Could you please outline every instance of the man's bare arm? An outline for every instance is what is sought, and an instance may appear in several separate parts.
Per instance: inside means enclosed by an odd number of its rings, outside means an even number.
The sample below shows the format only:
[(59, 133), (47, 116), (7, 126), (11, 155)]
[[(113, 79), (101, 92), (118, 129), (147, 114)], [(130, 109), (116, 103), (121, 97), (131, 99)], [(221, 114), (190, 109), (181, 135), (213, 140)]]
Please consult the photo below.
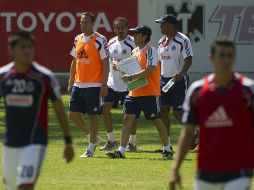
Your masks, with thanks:
[(68, 92), (71, 92), (72, 87), (74, 83), (75, 78), (76, 66), (76, 60), (74, 57), (71, 63), (70, 70), (70, 74), (68, 86)]
[(59, 99), (53, 102), (52, 103), (53, 108), (55, 112), (57, 118), (59, 122), (60, 128), (62, 129), (65, 141), (65, 142), (64, 157), (67, 163), (71, 162), (74, 156), (74, 151), (72, 145), (72, 140), (70, 134), (67, 117), (64, 111), (63, 103), (62, 103), (61, 99)]

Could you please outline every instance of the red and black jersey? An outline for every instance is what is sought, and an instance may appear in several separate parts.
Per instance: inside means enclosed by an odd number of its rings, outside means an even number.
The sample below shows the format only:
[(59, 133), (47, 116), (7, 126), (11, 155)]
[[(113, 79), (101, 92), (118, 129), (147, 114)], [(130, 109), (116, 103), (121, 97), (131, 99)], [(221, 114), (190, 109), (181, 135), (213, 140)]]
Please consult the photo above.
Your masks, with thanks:
[(205, 171), (214, 171), (223, 172), (238, 171), (244, 169), (252, 169), (254, 165), (254, 81), (242, 75), (235, 73), (233, 79), (227, 87), (221, 87), (217, 85), (214, 73), (203, 79), (193, 83), (188, 91), (184, 105), (183, 123), (187, 124), (198, 125), (200, 126), (200, 137), (198, 155), (198, 169)]
[(0, 94), (4, 101), (6, 117), (6, 127), (4, 143), (8, 146), (17, 147), (25, 146), (29, 144), (47, 144), (47, 130), (48, 126), (47, 122), (48, 112), (48, 99), (55, 101), (60, 98), (60, 87), (58, 82), (52, 72), (37, 63), (33, 62), (30, 69), (25, 73), (17, 73), (15, 67), (14, 63), (10, 63), (0, 68)]

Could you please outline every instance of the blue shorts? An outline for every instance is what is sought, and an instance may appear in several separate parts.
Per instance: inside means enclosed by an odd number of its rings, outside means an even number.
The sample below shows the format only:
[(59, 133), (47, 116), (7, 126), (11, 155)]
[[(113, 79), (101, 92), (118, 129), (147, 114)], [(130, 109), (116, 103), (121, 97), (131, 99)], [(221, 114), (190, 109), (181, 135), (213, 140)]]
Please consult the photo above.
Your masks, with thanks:
[[(189, 82), (189, 78), (190, 77), (186, 76), (180, 81), (176, 81), (174, 85), (165, 93), (162, 90), (161, 93), (161, 104), (162, 106), (167, 105), (172, 106), (174, 111), (175, 110), (178, 111), (182, 111), (182, 105), (184, 101), (186, 94)], [(172, 78), (166, 78), (162, 76), (161, 77), (161, 88)]]
[(100, 91), (100, 87), (82, 88), (78, 88), (80, 87), (73, 86), (71, 95), (70, 100), (69, 107), (69, 111), (74, 112), (80, 112), (84, 114), (94, 115), (95, 114), (100, 114), (100, 96), (99, 98)]
[(103, 98), (104, 103), (105, 102), (109, 102), (118, 103), (120, 100), (120, 102), (124, 102), (125, 99), (128, 94), (128, 91), (122, 92), (115, 91), (111, 88), (108, 88), (108, 95)]
[(135, 115), (136, 118), (139, 118), (141, 111), (143, 111), (146, 119), (149, 120), (153, 120), (159, 118), (160, 118), (160, 114), (159, 97), (157, 96), (147, 96), (135, 97), (127, 96), (124, 102), (124, 110), (125, 114), (130, 114)]

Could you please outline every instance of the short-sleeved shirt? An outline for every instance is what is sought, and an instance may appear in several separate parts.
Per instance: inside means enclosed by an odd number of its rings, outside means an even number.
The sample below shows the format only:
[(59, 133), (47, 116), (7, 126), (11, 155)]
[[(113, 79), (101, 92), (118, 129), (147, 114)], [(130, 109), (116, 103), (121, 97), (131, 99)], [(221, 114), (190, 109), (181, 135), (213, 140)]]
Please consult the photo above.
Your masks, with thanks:
[(113, 63), (114, 61), (119, 63), (123, 60), (129, 58), (131, 55), (132, 50), (135, 48), (134, 38), (128, 35), (124, 40), (119, 41), (117, 37), (117, 36), (109, 40), (108, 47), (109, 47), (110, 57), (110, 71), (108, 81), (108, 86), (114, 90), (114, 91), (121, 92), (127, 91), (127, 84), (124, 82), (123, 82), (121, 78), (122, 74), (119, 72), (114, 70), (113, 67)]
[(165, 36), (160, 39), (158, 45), (158, 59), (160, 60), (161, 64), (161, 75), (164, 77), (172, 77), (180, 73), (184, 65), (184, 59), (188, 57), (192, 57), (193, 56), (192, 47), (189, 38), (185, 35), (179, 32), (178, 31), (174, 37), (170, 39)]
[[(98, 35), (95, 41), (95, 44), (100, 56), (101, 60), (102, 60), (109, 57), (109, 52), (108, 48), (107, 41), (106, 37), (98, 33), (94, 32), (93, 34), (89, 36), (85, 36), (83, 33), (76, 36), (74, 42), (74, 44), (70, 53), (70, 55), (74, 58), (76, 58), (76, 44), (79, 39), (82, 39), (85, 44), (88, 40), (89, 40), (96, 34)], [(102, 85), (99, 83), (74, 83), (74, 86), (76, 86), (80, 88), (95, 87), (99, 87)]]
[(16, 72), (14, 63), (12, 62), (0, 68), (0, 94), (4, 101), (4, 107), (6, 115), (6, 127), (4, 139), (4, 144), (7, 146), (16, 147), (20, 147), (32, 144), (38, 144), (47, 145), (47, 134), (48, 126), (47, 122), (48, 112), (48, 99), (55, 101), (61, 98), (59, 83), (51, 71), (35, 62), (33, 62), (30, 69), (25, 73), (18, 73)]
[[(235, 73), (231, 82), (225, 87), (220, 87), (216, 82), (215, 75), (212, 74), (192, 84), (189, 89), (183, 106), (184, 112), (182, 122), (187, 124), (200, 126), (200, 134), (198, 158), (198, 169), (205, 171), (215, 171), (220, 172), (235, 171), (239, 171), (242, 169), (253, 169), (254, 165), (254, 85), (254, 81), (242, 75)], [(241, 159), (235, 155), (237, 150), (241, 150)]]

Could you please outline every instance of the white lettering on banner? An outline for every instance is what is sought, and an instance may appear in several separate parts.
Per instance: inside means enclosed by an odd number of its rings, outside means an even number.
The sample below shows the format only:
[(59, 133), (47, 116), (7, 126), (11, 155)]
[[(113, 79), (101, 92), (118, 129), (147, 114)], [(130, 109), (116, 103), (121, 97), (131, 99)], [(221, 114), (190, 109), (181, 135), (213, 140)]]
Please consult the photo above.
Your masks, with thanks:
[[(80, 17), (82, 13), (80, 12), (75, 13), (67, 12), (61, 12), (59, 13), (51, 12), (47, 15), (44, 14), (46, 13), (40, 12), (36, 13), (28, 12), (23, 12), (18, 14), (15, 12), (0, 12), (0, 25), (4, 25), (4, 21), (5, 23), (5, 32), (12, 32), (13, 18), (15, 18), (16, 16), (17, 22), (17, 27), (21, 30), (29, 31), (30, 32), (36, 29), (37, 26), (40, 21), (43, 25), (43, 31), (46, 32), (50, 32), (50, 28), (52, 25), (52, 23), (54, 23), (58, 30), (62, 32), (69, 32), (73, 30), (79, 22), (78, 18)], [(108, 32), (112, 32), (112, 29), (108, 21), (108, 19), (105, 13), (103, 12), (99, 12), (96, 18), (94, 27), (96, 31), (97, 30), (101, 28), (106, 30)], [(23, 22), (26, 18), (30, 19), (31, 22), (29, 26), (25, 26)], [(69, 21), (68, 25), (64, 26), (62, 23), (63, 19), (68, 19)]]
[(0, 13), (1, 18), (2, 17), (6, 17), (6, 32), (11, 32), (11, 17), (15, 17), (18, 15), (14, 12), (3, 12), (5, 13)]
[(95, 22), (95, 30), (97, 30), (99, 28), (105, 28), (105, 29), (107, 32), (111, 32), (112, 31), (106, 16), (104, 12), (99, 12)]
[[(69, 32), (73, 30), (75, 28), (76, 22), (75, 18), (71, 13), (67, 12), (63, 12), (59, 14), (56, 19), (56, 25), (59, 30), (63, 32)], [(61, 22), (64, 17), (65, 17), (69, 18), (70, 22), (70, 25), (68, 27), (64, 27)]]
[(188, 13), (181, 13), (177, 15), (177, 20), (182, 20), (182, 24), (183, 22), (182, 27), (182, 32), (184, 33), (188, 33), (188, 21), (191, 17), (192, 15)]
[[(34, 30), (37, 25), (37, 20), (35, 16), (30, 12), (24, 12), (20, 14), (17, 20), (17, 25), (20, 30), (22, 30), (30, 32)], [(31, 20), (31, 25), (27, 27), (23, 25), (23, 20), (25, 17), (29, 17)]]
[(39, 12), (38, 15), (42, 22), (43, 22), (44, 28), (44, 32), (49, 32), (49, 25), (56, 13), (50, 13), (48, 17), (46, 18), (42, 12)]

